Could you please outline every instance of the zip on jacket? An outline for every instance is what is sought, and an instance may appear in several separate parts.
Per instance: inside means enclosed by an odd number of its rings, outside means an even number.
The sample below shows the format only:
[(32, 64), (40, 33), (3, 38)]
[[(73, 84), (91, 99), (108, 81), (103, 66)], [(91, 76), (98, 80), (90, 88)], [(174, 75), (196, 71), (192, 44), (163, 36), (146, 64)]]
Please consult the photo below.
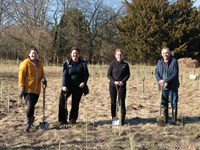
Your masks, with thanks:
[(29, 93), (40, 94), (41, 90), (41, 81), (44, 76), (43, 66), (39, 60), (37, 60), (38, 62), (37, 67), (34, 63), (30, 62), (32, 61), (28, 58), (21, 63), (20, 64), (18, 77), (19, 81), (18, 82), (18, 86), (19, 88), (24, 90), (26, 92), (24, 93)]

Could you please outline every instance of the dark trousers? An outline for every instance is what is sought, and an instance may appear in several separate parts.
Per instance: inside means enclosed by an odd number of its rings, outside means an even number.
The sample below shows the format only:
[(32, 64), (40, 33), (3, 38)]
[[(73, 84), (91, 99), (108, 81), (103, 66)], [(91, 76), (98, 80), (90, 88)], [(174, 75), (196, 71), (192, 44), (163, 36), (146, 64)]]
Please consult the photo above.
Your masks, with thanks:
[(29, 118), (34, 117), (35, 106), (38, 100), (39, 96), (39, 94), (27, 93), (25, 93), (24, 96), (27, 107), (26, 114), (27, 118)]
[[(61, 122), (66, 123), (67, 121), (68, 110), (67, 109), (67, 100), (70, 95), (72, 95), (71, 112), (70, 110), (69, 120), (71, 121), (73, 121), (71, 120), (76, 121), (78, 117), (79, 108), (79, 104), (83, 93), (83, 89), (82, 89), (78, 87), (73, 87), (75, 88), (69, 89), (66, 93), (62, 91), (61, 92), (59, 102), (59, 120), (58, 118), (59, 122)], [(64, 95), (65, 94), (67, 95)]]
[(117, 101), (120, 107), (121, 107), (121, 111), (122, 119), (125, 119), (126, 111), (125, 103), (126, 93), (126, 86), (118, 87), (118, 101), (117, 98), (117, 89), (115, 85), (109, 85), (109, 90), (111, 101), (111, 115), (112, 117), (116, 117), (116, 109)]
[(176, 90), (163, 90), (162, 95), (162, 106), (166, 109), (168, 109), (168, 101), (170, 97), (171, 107), (173, 109), (177, 109), (178, 105), (177, 107), (178, 103), (178, 89), (174, 89)]
[(59, 101), (59, 111), (58, 118), (58, 122), (65, 124), (67, 123), (67, 119), (68, 113), (66, 99), (67, 92), (65, 92), (61, 90)]

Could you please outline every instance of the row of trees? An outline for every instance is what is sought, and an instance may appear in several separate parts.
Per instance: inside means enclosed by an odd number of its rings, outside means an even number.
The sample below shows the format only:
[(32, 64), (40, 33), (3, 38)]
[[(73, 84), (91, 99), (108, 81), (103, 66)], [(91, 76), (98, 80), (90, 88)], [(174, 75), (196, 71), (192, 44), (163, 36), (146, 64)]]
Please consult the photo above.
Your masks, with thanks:
[(127, 51), (130, 60), (139, 60), (143, 62), (153, 62), (159, 58), (161, 48), (165, 46), (169, 47), (177, 58), (184, 57), (190, 57), (200, 59), (200, 13), (197, 9), (193, 7), (193, 2), (189, 0), (178, 0), (174, 3), (170, 3), (166, 0), (148, 0), (148, 4), (146, 0), (133, 0), (132, 4), (127, 2), (125, 3), (128, 15), (122, 18), (122, 21), (118, 25), (120, 33), (120, 38)]
[(38, 48), (42, 59), (47, 62), (62, 62), (67, 56), (69, 48), (73, 46), (77, 46), (80, 47), (83, 56), (89, 61), (104, 61), (109, 57), (107, 52), (112, 51), (117, 44), (117, 36), (115, 36), (116, 28), (114, 27), (115, 19), (119, 15), (119, 11), (105, 5), (103, 0), (44, 0), (40, 1), (36, 0), (15, 0), (17, 1), (9, 0), (1, 0), (0, 11), (0, 52), (1, 58), (10, 59), (23, 58), (27, 51), (32, 45)]
[(191, 57), (195, 58), (199, 56), (200, 32), (200, 14), (198, 9), (192, 6), (193, 2), (184, 0), (179, 0), (171, 4), (166, 0), (131, 0), (133, 2), (123, 1), (123, 7), (117, 9), (113, 7), (114, 3), (108, 6), (104, 4), (105, 0), (44, 0), (40, 1), (36, 0), (1, 0), (0, 9), (0, 54), (1, 58), (10, 59), (23, 58), (27, 50), (32, 46), (38, 47), (42, 59), (46, 62), (51, 63), (62, 62), (67, 57), (70, 47), (75, 46), (80, 47), (82, 56), (89, 62), (108, 62), (113, 57), (114, 49), (120, 47), (125, 50), (129, 61), (149, 62), (154, 63), (156, 59), (160, 57), (160, 49), (164, 46), (168, 46), (173, 50), (175, 57)]

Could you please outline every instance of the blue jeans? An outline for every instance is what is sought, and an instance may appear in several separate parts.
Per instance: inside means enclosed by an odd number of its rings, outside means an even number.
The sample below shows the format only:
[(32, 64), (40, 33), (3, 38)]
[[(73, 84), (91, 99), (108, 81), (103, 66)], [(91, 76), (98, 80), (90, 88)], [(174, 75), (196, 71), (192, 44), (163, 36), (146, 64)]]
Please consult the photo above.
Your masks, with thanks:
[(162, 93), (162, 106), (166, 109), (168, 109), (168, 101), (170, 97), (171, 107), (173, 109), (177, 109), (178, 105), (178, 89), (173, 89), (169, 90), (163, 90)]

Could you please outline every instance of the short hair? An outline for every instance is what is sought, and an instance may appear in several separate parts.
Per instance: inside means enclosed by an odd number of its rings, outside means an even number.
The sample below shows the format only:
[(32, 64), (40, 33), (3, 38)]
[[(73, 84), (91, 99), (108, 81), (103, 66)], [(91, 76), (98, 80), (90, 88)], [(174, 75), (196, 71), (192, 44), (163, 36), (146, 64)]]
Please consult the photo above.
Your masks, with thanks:
[(123, 55), (122, 49), (118, 48), (115, 50), (115, 55), (117, 52), (121, 52)]
[(161, 51), (163, 51), (165, 49), (169, 51), (170, 53), (170, 49), (167, 47), (163, 47)]
[(70, 49), (70, 53), (74, 50), (78, 51), (80, 54), (80, 49), (77, 47), (73, 47)]

